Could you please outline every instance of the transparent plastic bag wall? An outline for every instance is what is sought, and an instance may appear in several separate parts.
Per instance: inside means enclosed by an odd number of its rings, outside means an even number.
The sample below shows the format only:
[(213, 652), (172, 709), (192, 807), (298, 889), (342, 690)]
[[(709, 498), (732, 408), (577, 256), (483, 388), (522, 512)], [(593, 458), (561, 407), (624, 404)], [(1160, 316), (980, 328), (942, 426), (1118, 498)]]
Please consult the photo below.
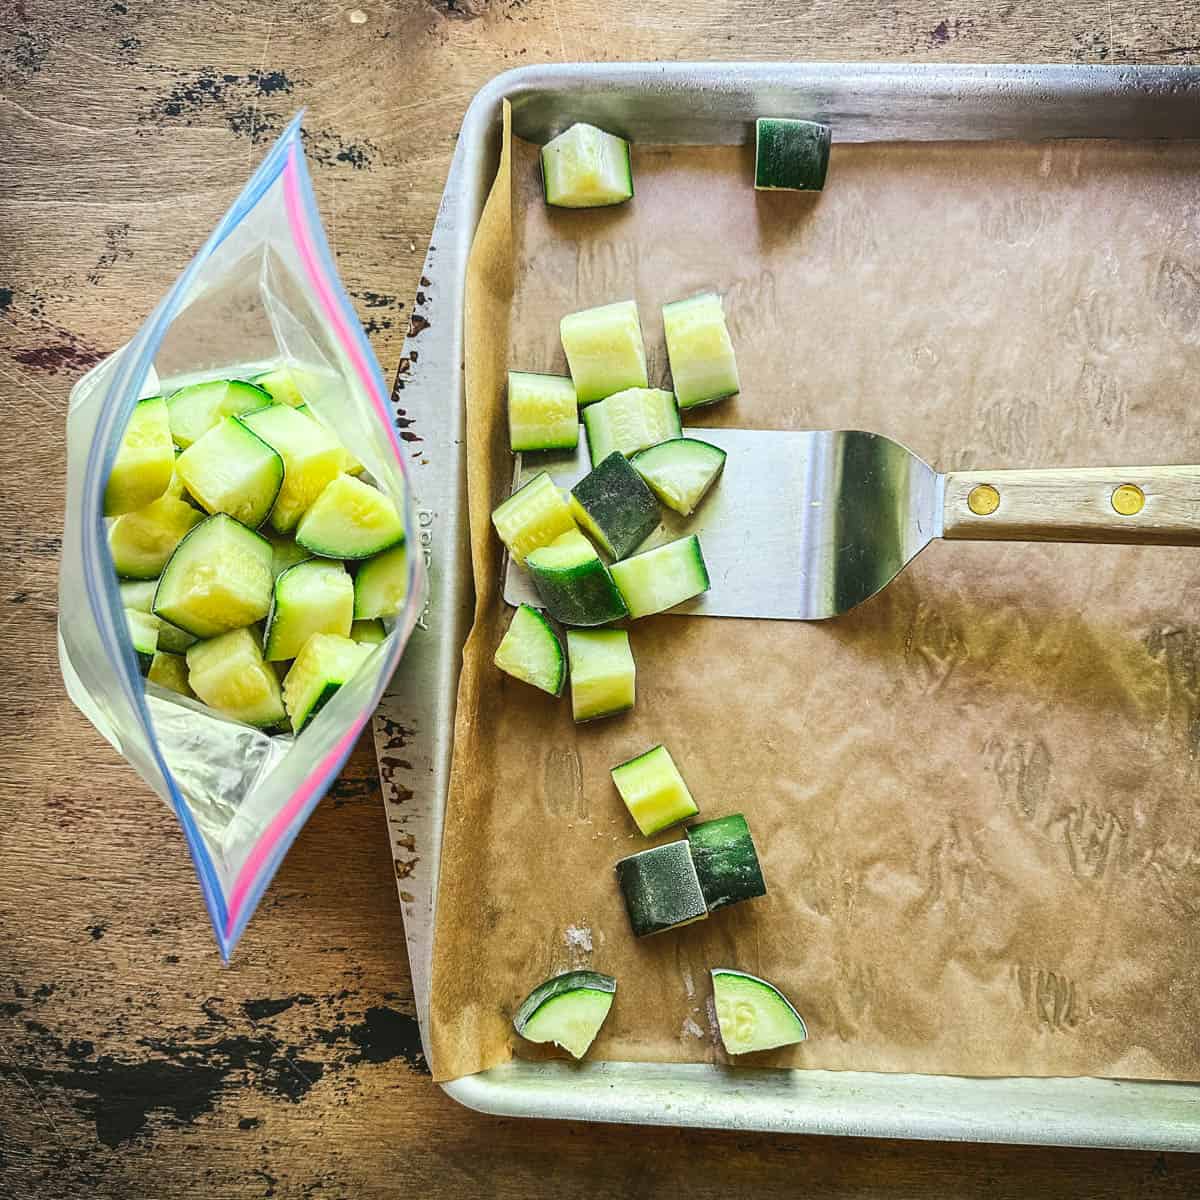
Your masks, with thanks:
[[(138, 397), (169, 393), (184, 383), (210, 378), (244, 377), (282, 363), (299, 367), (302, 397), (365, 466), (367, 477), (397, 502), (411, 543), (414, 527), (404, 453), (392, 421), (384, 378), (336, 273), (320, 222), (302, 151), (298, 116), (280, 138), (205, 244), (132, 341), (86, 376), (72, 391), (67, 425), (68, 481), (59, 598), (59, 650), (64, 679), (73, 701), (176, 813), (189, 847), (222, 955), (228, 957), (288, 847), (344, 762), (398, 663), (423, 602), (422, 555), (409, 553), (406, 605), (365, 664), (308, 723), (299, 737), (272, 736), (145, 683), (136, 668), (108, 546), (102, 494), (125, 427)], [(128, 804), (144, 802), (132, 792)]]

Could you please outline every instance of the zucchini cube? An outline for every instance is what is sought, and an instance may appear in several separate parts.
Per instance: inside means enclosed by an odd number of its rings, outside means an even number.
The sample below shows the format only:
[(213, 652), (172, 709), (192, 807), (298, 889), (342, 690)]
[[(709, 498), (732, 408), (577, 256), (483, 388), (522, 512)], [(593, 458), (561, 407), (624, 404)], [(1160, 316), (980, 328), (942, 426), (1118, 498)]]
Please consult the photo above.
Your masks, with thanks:
[(627, 300), (569, 314), (560, 319), (560, 334), (576, 393), (577, 403), (582, 407), (628, 388), (646, 388), (648, 381), (644, 345), (636, 301)]
[(831, 127), (810, 121), (781, 118), (757, 118), (756, 130), (755, 190), (822, 190), (827, 172), (831, 139)]
[(698, 808), (666, 746), (658, 745), (645, 753), (611, 769), (612, 779), (625, 805), (644, 836), (649, 836), (698, 813)]
[(707, 909), (687, 841), (681, 840), (645, 850), (617, 862), (615, 869), (635, 936), (648, 936), (707, 918)]
[(766, 894), (766, 888), (748, 824), (743, 814), (738, 813), (689, 826), (686, 834), (696, 872), (709, 911)]

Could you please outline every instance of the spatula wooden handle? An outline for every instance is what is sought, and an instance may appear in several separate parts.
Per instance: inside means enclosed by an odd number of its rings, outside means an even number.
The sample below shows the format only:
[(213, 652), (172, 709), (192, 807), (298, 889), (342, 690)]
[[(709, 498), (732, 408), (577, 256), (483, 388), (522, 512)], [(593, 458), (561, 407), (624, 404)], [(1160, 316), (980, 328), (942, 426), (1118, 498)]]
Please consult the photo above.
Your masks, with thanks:
[(1175, 545), (1200, 545), (1200, 465), (952, 472), (945, 475), (943, 537), (949, 539), (1080, 542)]

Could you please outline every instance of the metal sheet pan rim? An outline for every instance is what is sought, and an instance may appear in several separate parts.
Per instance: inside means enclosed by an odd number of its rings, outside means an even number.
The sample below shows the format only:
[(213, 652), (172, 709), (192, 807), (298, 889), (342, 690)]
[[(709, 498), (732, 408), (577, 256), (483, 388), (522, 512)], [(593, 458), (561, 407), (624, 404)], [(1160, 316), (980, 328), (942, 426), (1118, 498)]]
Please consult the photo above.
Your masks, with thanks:
[[(431, 581), (435, 618), (408, 650), (421, 669), (397, 674), (397, 705), (415, 711), (419, 745), (405, 750), (425, 771), (422, 787), (421, 896), (403, 904), (418, 1013), (426, 1045), (433, 913), (446, 794), (458, 662), (473, 588), (463, 554), (466, 509), (462, 502), (461, 411), (435, 430), (435, 395), (462, 398), (462, 304), (467, 252), (494, 171), (501, 101), (512, 101), (517, 135), (544, 133), (558, 103), (570, 99), (573, 117), (599, 104), (600, 111), (635, 114), (649, 96), (703, 102), (701, 115), (726, 143), (745, 140), (754, 113), (808, 109), (841, 115), (838, 134), (846, 140), (996, 139), (1009, 136), (1182, 137), (1200, 134), (1200, 68), (1055, 65), (758, 64), (716, 63), (562, 64), (522, 68), (499, 75), (477, 93), (465, 116), (426, 263), (438, 321), (421, 340), (421, 372), (406, 380), (419, 430), (442, 458), (428, 491), (433, 536), (442, 548)], [(499, 1115), (842, 1135), (1176, 1150), (1200, 1149), (1200, 1085), (1093, 1079), (977, 1079), (854, 1072), (734, 1070), (690, 1064), (516, 1062), (441, 1085), (467, 1107)], [(928, 112), (911, 127), (890, 116), (899, 101), (905, 114)], [(662, 140), (701, 141), (686, 124)], [(444, 553), (455, 537), (456, 556)]]

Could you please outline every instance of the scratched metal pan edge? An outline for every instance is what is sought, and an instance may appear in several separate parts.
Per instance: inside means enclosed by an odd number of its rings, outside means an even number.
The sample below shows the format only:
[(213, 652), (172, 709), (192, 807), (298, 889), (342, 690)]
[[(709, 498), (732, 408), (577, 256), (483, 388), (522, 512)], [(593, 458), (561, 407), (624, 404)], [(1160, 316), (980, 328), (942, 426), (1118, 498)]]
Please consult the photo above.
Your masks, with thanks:
[[(1200, 68), (1111, 66), (683, 63), (555, 65), (517, 69), (496, 77), (477, 94), (465, 115), (424, 266), (420, 329), (407, 339), (393, 399), (403, 428), (412, 436), (423, 551), (431, 567), (429, 604), (375, 722), (375, 735), (422, 1037), (427, 1042), (433, 922), (460, 652), (470, 624), (473, 589), (468, 558), (463, 463), (463, 307), (467, 254), (499, 157), (501, 101), (511, 100), (515, 135), (541, 142), (575, 119), (606, 125), (639, 141), (732, 145), (749, 140), (756, 115), (811, 113), (833, 124), (839, 141), (1040, 139), (1063, 137), (1183, 138), (1200, 130)], [(442, 1085), (448, 1094), (470, 1108), (501, 1115), (840, 1135), (1174, 1150), (1200, 1149), (1200, 1085), (1084, 1078), (969, 1078), (848, 1072), (728, 1069), (692, 1064), (516, 1062)]]

